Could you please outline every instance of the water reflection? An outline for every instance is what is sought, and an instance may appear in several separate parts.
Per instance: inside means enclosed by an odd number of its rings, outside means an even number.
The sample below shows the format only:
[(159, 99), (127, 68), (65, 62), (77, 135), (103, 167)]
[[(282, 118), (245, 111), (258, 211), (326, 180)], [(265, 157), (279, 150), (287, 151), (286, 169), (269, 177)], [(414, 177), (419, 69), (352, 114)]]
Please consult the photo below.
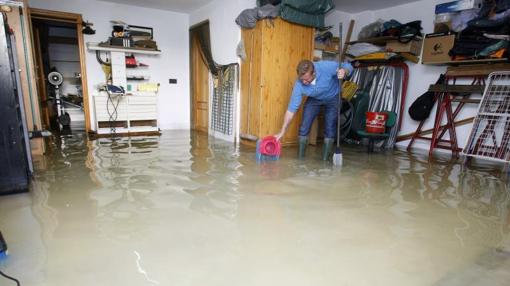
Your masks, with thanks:
[[(31, 214), (18, 217), (21, 224), (33, 218), (37, 227), (24, 229), (34, 241), (13, 245), (13, 249), (31, 258), (31, 263), (19, 259), (11, 269), (21, 275), (31, 265), (28, 285), (87, 285), (102, 280), (118, 285), (142, 285), (150, 279), (164, 285), (177, 285), (193, 276), (195, 285), (236, 285), (251, 280), (253, 285), (270, 285), (271, 281), (296, 285), (467, 285), (473, 273), (489, 273), (492, 278), (503, 281), (510, 279), (510, 198), (507, 173), (496, 165), (466, 166), (442, 157), (429, 162), (426, 154), (410, 153), (398, 151), (368, 155), (363, 147), (344, 146), (344, 164), (340, 169), (320, 160), (320, 148), (310, 147), (306, 160), (296, 160), (294, 148), (285, 148), (280, 160), (257, 163), (252, 149), (187, 131), (171, 131), (157, 137), (87, 140), (81, 133), (50, 142), (50, 152), (35, 174), (31, 193), (24, 198), (31, 206)], [(4, 208), (4, 200), (0, 199), (0, 217), (13, 217), (11, 208)], [(85, 275), (73, 276), (77, 267), (96, 274), (94, 279)], [(101, 258), (90, 264), (90, 256)], [(365, 273), (380, 273), (370, 277)], [(276, 268), (277, 273), (265, 271)], [(5, 231), (16, 232), (13, 227)]]

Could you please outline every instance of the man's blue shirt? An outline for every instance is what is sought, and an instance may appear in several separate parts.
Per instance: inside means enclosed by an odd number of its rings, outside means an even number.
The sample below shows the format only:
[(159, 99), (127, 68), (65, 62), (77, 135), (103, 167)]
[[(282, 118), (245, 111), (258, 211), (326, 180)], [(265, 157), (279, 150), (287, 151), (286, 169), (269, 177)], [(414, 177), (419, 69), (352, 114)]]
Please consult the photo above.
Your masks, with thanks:
[[(339, 68), (339, 64), (333, 61), (321, 61), (317, 62), (314, 62), (315, 76), (315, 84), (304, 85), (298, 78), (296, 81), (292, 93), (288, 107), (288, 111), (295, 112), (299, 109), (303, 96), (313, 97), (318, 100), (327, 100), (337, 96), (339, 93), (339, 81), (337, 77), (337, 69)], [(343, 62), (340, 67), (348, 71), (346, 76), (352, 74), (353, 68), (351, 64), (347, 62)]]

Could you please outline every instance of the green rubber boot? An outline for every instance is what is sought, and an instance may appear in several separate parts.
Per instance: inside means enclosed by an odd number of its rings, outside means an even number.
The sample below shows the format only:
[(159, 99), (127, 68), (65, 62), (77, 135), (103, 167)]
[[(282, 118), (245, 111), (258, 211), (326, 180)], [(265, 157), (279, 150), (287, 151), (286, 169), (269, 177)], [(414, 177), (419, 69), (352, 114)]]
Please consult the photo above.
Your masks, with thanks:
[(323, 148), (322, 153), (322, 160), (325, 161), (329, 160), (329, 158), (332, 152), (332, 150), (334, 143), (334, 138), (324, 138)]
[(299, 136), (298, 157), (298, 159), (304, 159), (305, 155), (306, 148), (308, 144), (308, 136)]

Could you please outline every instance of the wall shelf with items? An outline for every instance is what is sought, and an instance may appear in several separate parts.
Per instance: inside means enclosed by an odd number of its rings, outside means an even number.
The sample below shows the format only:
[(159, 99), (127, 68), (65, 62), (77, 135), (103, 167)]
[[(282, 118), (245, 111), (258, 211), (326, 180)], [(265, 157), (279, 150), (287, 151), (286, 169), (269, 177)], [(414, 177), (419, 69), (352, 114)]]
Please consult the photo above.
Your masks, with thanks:
[(116, 95), (110, 95), (103, 91), (94, 95), (94, 102), (96, 136), (106, 135), (114, 133), (120, 136), (143, 135), (159, 134), (158, 113), (158, 97), (159, 83), (150, 82), (151, 77), (148, 65), (133, 62), (134, 58), (133, 54), (138, 54), (152, 56), (158, 56), (162, 51), (134, 48), (118, 47), (95, 43), (87, 43), (87, 47), (90, 51), (103, 52), (107, 52), (111, 61), (111, 79), (113, 85), (123, 87), (125, 91), (124, 96)]
[[(346, 47), (352, 45), (363, 43), (367, 43), (372, 44), (378, 46), (384, 46), (384, 51), (381, 52), (380, 55), (369, 55), (361, 57), (354, 60), (365, 62), (376, 62), (399, 61), (409, 61), (414, 63), (418, 63), (420, 61), (419, 56), (421, 54), (422, 46), (422, 42), (423, 42), (421, 37), (417, 37), (407, 43), (400, 43), (398, 37), (388, 36), (384, 37), (368, 38), (368, 39), (352, 41), (346, 43)], [(394, 57), (390, 57), (393, 53), (398, 55)]]
[(421, 64), (428, 65), (462, 65), (479, 64), (483, 64), (502, 63), (509, 62), (509, 58), (496, 58), (492, 59), (485, 59), (465, 60), (453, 61), (435, 62), (423, 63)]
[(88, 44), (87, 42), (87, 49), (90, 50), (97, 50), (102, 51), (117, 52), (130, 53), (147, 54), (154, 55), (161, 54), (161, 50), (156, 50), (139, 48), (125, 47), (120, 47), (114, 46), (98, 43), (89, 42)]

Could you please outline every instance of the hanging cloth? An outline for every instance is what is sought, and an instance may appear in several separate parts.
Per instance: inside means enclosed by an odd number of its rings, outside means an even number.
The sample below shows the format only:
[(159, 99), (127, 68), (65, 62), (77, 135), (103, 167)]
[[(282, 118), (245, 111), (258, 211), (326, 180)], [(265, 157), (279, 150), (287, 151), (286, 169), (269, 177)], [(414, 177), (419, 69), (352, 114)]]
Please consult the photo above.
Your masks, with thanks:
[(324, 21), (326, 13), (335, 8), (335, 6), (332, 0), (316, 0), (312, 1), (308, 0), (282, 0), (280, 7), (280, 17), (290, 22), (312, 27), (319, 28), (323, 28), (325, 25)]

